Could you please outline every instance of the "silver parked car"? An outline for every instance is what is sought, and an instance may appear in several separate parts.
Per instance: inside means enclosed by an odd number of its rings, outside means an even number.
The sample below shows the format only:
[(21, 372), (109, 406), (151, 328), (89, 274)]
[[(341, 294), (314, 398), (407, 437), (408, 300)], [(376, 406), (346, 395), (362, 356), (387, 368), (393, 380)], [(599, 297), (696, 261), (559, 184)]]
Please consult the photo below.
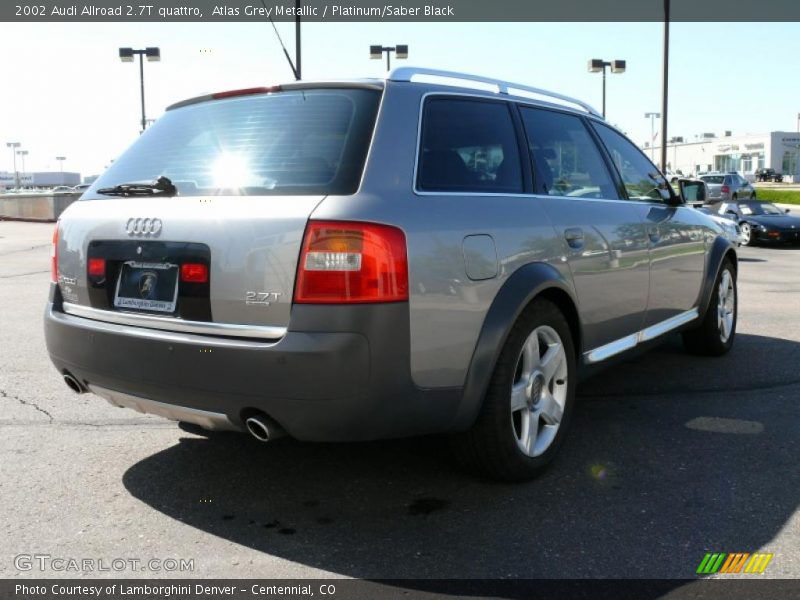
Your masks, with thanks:
[(460, 458), (489, 476), (520, 481), (539, 473), (556, 455), (572, 415), (578, 374), (679, 330), (690, 352), (719, 356), (730, 350), (736, 334), (736, 250), (711, 220), (684, 203), (694, 183), (682, 180), (677, 195), (646, 156), (587, 104), (546, 90), (468, 75), (402, 67), (381, 80), (289, 84), (209, 95), (174, 104), (63, 214), (55, 232), (51, 288), (45, 316), (46, 343), (53, 363), (73, 391), (95, 393), (114, 404), (214, 429), (247, 431), (263, 442), (285, 434), (312, 441), (360, 440), (448, 432)]
[(706, 182), (708, 189), (708, 197), (707, 201), (711, 203), (744, 200), (754, 200), (756, 197), (756, 191), (752, 184), (743, 177), (737, 173), (710, 173), (699, 176), (701, 180)]

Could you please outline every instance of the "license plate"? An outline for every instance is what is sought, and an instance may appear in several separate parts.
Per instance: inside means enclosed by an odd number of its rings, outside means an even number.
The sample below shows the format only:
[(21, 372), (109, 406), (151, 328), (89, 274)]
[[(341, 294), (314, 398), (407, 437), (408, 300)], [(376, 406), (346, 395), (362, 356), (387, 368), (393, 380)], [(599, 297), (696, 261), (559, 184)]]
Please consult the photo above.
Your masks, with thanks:
[(114, 300), (115, 308), (143, 310), (171, 313), (175, 311), (177, 297), (178, 265), (166, 263), (152, 263), (129, 261), (122, 265), (117, 283)]

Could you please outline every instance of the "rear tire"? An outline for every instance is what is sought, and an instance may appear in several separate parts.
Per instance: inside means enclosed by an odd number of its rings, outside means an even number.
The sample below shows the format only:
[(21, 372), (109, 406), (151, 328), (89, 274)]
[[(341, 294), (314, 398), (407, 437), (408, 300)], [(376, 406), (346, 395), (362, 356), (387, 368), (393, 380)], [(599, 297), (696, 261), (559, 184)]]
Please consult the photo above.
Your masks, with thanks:
[(523, 481), (531, 479), (541, 473), (555, 457), (565, 435), (573, 409), (576, 381), (576, 358), (570, 327), (560, 310), (549, 300), (537, 299), (523, 312), (511, 330), (494, 369), (480, 413), (471, 429), (452, 438), (452, 446), (455, 454), (462, 464), (491, 478), (507, 481)]
[(693, 354), (709, 356), (721, 356), (727, 353), (732, 347), (736, 332), (738, 308), (738, 297), (736, 277), (736, 271), (731, 260), (725, 259), (717, 276), (711, 298), (702, 321), (699, 326), (683, 333), (683, 341), (687, 350)]

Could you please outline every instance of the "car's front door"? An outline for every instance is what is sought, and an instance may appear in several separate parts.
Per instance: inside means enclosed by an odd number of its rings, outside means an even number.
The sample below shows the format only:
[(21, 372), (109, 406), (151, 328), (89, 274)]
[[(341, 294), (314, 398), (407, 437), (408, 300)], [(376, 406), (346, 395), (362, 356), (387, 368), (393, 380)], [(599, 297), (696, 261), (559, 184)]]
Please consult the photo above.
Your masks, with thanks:
[(691, 207), (670, 205), (662, 200), (662, 190), (670, 191), (668, 184), (658, 170), (640, 150), (622, 135), (606, 125), (595, 123), (594, 127), (602, 140), (619, 174), (628, 197), (645, 223), (650, 251), (650, 290), (644, 327), (650, 327), (682, 315), (687, 320), (698, 306), (705, 268), (705, 242), (707, 225), (703, 216)]
[(648, 247), (645, 225), (634, 204), (622, 199), (607, 164), (591, 133), (580, 116), (542, 108), (521, 107), (521, 114), (535, 173), (535, 192), (555, 229), (572, 276), (579, 304), (586, 361), (596, 362), (635, 345), (646, 308), (649, 278)]

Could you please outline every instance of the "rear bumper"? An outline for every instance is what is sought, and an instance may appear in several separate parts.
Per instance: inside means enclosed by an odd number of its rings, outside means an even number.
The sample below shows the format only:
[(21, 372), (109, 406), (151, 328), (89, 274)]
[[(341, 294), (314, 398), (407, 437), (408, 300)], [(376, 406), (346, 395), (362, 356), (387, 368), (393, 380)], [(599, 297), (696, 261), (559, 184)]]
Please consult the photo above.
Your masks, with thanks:
[(254, 410), (265, 412), (297, 439), (313, 441), (349, 441), (397, 437), (450, 430), (461, 398), (461, 388), (421, 389), (414, 385), (410, 376), (408, 310), (407, 304), (348, 306), (294, 306), (291, 328), (282, 339), (270, 342), (214, 337), (142, 328), (79, 317), (61, 312), (59, 294), (55, 290), (45, 312), (45, 335), (50, 358), (60, 373), (68, 372), (98, 394), (115, 404), (215, 429), (244, 430), (242, 415)]

